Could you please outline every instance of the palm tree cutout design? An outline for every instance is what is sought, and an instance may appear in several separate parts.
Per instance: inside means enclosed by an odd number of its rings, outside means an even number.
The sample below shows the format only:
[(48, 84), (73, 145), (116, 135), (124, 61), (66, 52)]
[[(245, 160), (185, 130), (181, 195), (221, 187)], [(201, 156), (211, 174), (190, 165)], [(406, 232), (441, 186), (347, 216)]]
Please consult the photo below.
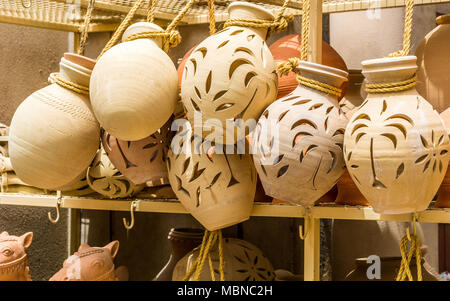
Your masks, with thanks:
[(425, 173), (430, 168), (434, 174), (438, 170), (440, 174), (443, 170), (443, 164), (442, 157), (446, 155), (448, 151), (444, 143), (444, 137), (443, 133), (437, 140), (433, 129), (431, 132), (431, 139), (430, 143), (423, 135), (420, 135), (420, 139), (424, 149), (427, 153), (418, 157), (415, 161), (416, 164), (423, 164), (424, 166), (422, 172)]
[[(356, 147), (363, 138), (370, 139), (370, 160), (372, 176), (372, 188), (387, 189), (386, 184), (379, 179), (375, 165), (374, 143), (379, 139), (388, 139), (396, 152), (400, 140), (406, 141), (408, 130), (415, 125), (414, 124), (413, 120), (405, 114), (395, 114), (389, 115), (386, 113), (388, 110), (388, 103), (384, 99), (381, 104), (380, 113), (369, 115), (365, 113), (361, 113), (354, 118), (353, 121), (352, 127), (350, 127), (350, 135), (354, 140), (355, 145)], [(344, 151), (349, 166), (353, 169), (358, 169), (359, 165), (355, 164), (351, 164), (352, 152), (347, 153)], [(396, 180), (402, 175), (404, 170), (404, 163), (402, 162), (397, 168)], [(367, 99), (361, 106), (360, 109), (367, 103)], [(360, 183), (359, 179), (355, 176), (356, 182)]]
[(256, 281), (261, 280), (268, 281), (272, 280), (276, 277), (271, 270), (267, 269), (267, 265), (262, 262), (263, 259), (260, 258), (256, 252), (251, 252), (254, 251), (247, 246), (238, 242), (237, 245), (241, 247), (243, 252), (239, 255), (233, 255), (234, 259), (238, 261), (243, 266), (235, 271), (243, 276), (243, 281)]

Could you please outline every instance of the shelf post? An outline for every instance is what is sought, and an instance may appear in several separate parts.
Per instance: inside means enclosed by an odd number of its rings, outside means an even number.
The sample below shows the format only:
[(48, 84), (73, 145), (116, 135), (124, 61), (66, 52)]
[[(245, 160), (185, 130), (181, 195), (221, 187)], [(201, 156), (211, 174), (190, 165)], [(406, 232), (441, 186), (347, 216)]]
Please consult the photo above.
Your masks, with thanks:
[[(307, 223), (308, 227), (304, 230), (308, 231), (304, 240), (304, 281), (320, 281), (320, 219), (315, 218), (311, 215), (305, 217), (305, 226)], [(309, 219), (309, 221), (306, 220)]]
[(310, 0), (311, 5), (310, 14), (310, 32), (309, 41), (310, 45), (309, 56), (308, 60), (312, 62), (322, 64), (322, 0)]

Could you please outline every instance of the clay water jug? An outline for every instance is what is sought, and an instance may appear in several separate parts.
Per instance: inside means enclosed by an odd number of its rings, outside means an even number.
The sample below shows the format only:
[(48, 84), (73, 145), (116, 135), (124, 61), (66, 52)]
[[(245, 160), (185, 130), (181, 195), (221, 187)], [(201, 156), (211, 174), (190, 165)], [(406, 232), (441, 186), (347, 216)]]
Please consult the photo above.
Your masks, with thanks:
[(449, 157), (449, 140), (446, 129), (440, 116), (427, 101), (419, 95), (413, 85), (413, 81), (417, 68), (415, 56), (402, 56), (362, 61), (363, 73), (367, 80), (367, 87), (371, 88), (373, 84), (389, 84), (396, 83), (397, 89), (402, 86), (402, 91), (393, 91), (378, 94), (378, 90), (370, 90), (367, 98), (351, 118), (345, 131), (344, 156), (349, 173), (358, 188), (376, 212), (382, 214), (394, 214), (409, 213), (425, 210), (435, 195), (443, 179), (447, 169)]
[(144, 38), (128, 41), (128, 38), (143, 32), (159, 31), (163, 29), (156, 24), (145, 22), (138, 22), (127, 28), (123, 35), (121, 44), (116, 45), (104, 53), (98, 61), (92, 73), (90, 84), (90, 94), (94, 112), (101, 126), (110, 134), (121, 140), (132, 141), (144, 139), (158, 130), (168, 121), (174, 110), (178, 95), (178, 81), (176, 69), (171, 59), (162, 49), (162, 38)]
[[(9, 152), (13, 169), (19, 178), (29, 185), (50, 190), (63, 190), (69, 187), (79, 179), (92, 161), (99, 146), (100, 132), (99, 124), (91, 110), (90, 100), (88, 95), (77, 93), (54, 82), (48, 86), (33, 93), (19, 105), (12, 119), (9, 137)], [(74, 54), (66, 53), (60, 63), (60, 77), (82, 86), (89, 86), (90, 75), (95, 62), (89, 58)], [(52, 81), (56, 78), (52, 75), (49, 79)]]
[[(277, 100), (266, 109), (259, 119), (257, 127), (253, 134), (254, 144), (252, 148), (254, 152), (253, 157), (257, 171), (263, 185), (266, 194), (280, 200), (307, 206), (312, 205), (330, 190), (335, 185), (345, 168), (342, 149), (345, 127), (348, 121), (338, 106), (338, 96), (327, 93), (299, 84), (293, 92)], [(302, 76), (339, 88), (347, 79), (347, 72), (319, 64), (302, 61), (296, 66)]]
[[(182, 78), (181, 91), (181, 98), (187, 113), (187, 117), (196, 131), (202, 131), (202, 137), (220, 144), (233, 144), (245, 138), (246, 134), (253, 130), (257, 119), (265, 108), (276, 99), (277, 87), (277, 78), (274, 61), (265, 40), (267, 33), (267, 28), (250, 28), (238, 26), (230, 26), (203, 40), (195, 49), (186, 62)], [(245, 2), (232, 2), (228, 8), (230, 19), (241, 18), (273, 21), (274, 15), (260, 6)]]
[[(301, 43), (302, 39), (300, 34), (291, 34), (283, 37), (271, 44), (269, 48), (273, 56), (276, 65), (277, 64), (284, 62), (290, 58), (294, 57), (298, 57), (301, 50)], [(347, 67), (343, 59), (336, 50), (327, 43), (323, 41), (322, 44), (322, 64), (331, 67), (345, 71), (347, 71)], [(287, 95), (296, 89), (298, 85), (295, 72), (291, 72), (285, 76), (278, 76), (278, 86), (277, 99)], [(346, 94), (345, 83), (340, 97), (339, 95), (339, 100)]]
[(440, 113), (447, 109), (450, 105), (450, 53), (450, 15), (444, 15), (436, 18), (437, 27), (430, 32), (426, 36), (419, 45), (416, 51), (418, 69), (417, 76), (418, 76), (416, 88), (419, 94), (423, 97)]

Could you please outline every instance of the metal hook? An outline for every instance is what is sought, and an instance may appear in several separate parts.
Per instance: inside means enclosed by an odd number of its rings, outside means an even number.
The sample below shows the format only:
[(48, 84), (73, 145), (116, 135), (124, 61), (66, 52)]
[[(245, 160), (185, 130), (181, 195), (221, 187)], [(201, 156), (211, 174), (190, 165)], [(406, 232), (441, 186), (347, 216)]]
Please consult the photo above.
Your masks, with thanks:
[(137, 201), (133, 201), (131, 204), (130, 209), (131, 221), (129, 224), (126, 219), (127, 218), (123, 218), (123, 222), (124, 226), (127, 230), (131, 230), (134, 226), (135, 222), (134, 212), (137, 207)]
[(309, 227), (309, 223), (310, 219), (309, 208), (306, 208), (305, 210), (304, 227), (302, 226), (304, 225), (299, 225), (299, 235), (300, 239), (305, 240), (306, 236), (307, 238)]
[(57, 215), (55, 219), (54, 220), (52, 216), (50, 211), (49, 213), (48, 211), (48, 217), (50, 222), (54, 224), (55, 224), (59, 221), (60, 217), (60, 207), (62, 203), (62, 199), (61, 192), (59, 191), (57, 191), (57, 195), (56, 210)]

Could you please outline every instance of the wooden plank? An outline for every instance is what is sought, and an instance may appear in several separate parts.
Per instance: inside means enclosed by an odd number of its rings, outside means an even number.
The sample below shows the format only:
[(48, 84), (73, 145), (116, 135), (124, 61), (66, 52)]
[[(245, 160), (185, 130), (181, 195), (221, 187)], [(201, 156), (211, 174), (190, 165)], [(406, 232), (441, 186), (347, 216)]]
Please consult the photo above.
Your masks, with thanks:
[(322, 61), (322, 4), (322, 0), (311, 0), (310, 23), (310, 35), (309, 39), (310, 47), (310, 52), (308, 56), (308, 61), (320, 64)]
[(304, 281), (320, 281), (320, 219), (310, 216), (305, 218), (305, 222), (304, 231), (306, 231), (306, 236), (304, 242)]

